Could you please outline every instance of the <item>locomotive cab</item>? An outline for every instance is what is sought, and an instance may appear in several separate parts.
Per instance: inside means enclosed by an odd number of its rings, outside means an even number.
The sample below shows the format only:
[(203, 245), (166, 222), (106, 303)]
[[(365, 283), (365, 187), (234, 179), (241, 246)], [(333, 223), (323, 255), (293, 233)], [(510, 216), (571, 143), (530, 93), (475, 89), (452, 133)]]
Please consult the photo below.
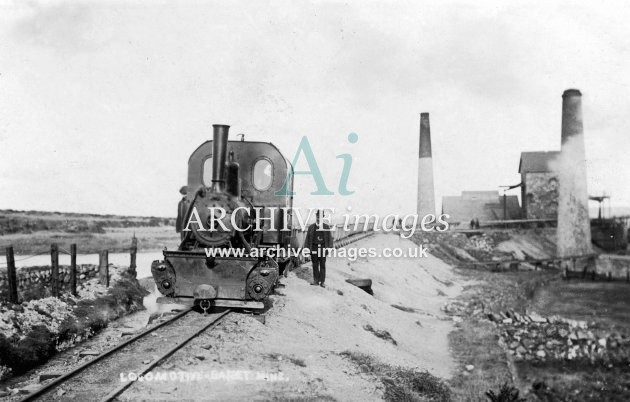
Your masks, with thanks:
[[(191, 155), (188, 162), (188, 178), (181, 216), (182, 240), (177, 250), (163, 252), (164, 260), (152, 262), (152, 274), (158, 289), (164, 295), (157, 302), (175, 302), (187, 304), (199, 304), (205, 310), (214, 306), (255, 309), (264, 308), (263, 300), (272, 292), (278, 280), (280, 265), (288, 263), (288, 258), (278, 259), (252, 253), (252, 248), (279, 247), (287, 249), (291, 242), (291, 230), (282, 230), (285, 226), (285, 214), (283, 210), (292, 206), (292, 199), (291, 192), (293, 185), (293, 173), (291, 165), (272, 143), (228, 140), (229, 126), (215, 124), (213, 140), (204, 142)], [(290, 215), (286, 226), (290, 228)]]

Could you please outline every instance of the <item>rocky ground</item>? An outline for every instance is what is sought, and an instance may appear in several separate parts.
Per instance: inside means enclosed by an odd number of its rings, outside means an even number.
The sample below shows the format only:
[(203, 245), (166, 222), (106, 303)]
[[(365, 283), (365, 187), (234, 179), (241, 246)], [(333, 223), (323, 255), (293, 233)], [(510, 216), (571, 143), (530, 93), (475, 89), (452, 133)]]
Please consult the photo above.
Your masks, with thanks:
[(529, 229), (493, 230), (465, 233), (419, 233), (413, 239), (417, 243), (426, 245), (433, 254), (457, 267), (456, 272), (469, 281), (463, 293), (445, 306), (444, 311), (457, 322), (455, 330), (449, 336), (454, 356), (465, 368), (455, 372), (449, 384), (455, 400), (484, 400), (489, 393), (508, 395), (529, 400), (571, 401), (630, 400), (630, 376), (628, 372), (630, 345), (630, 326), (626, 323), (630, 309), (630, 297), (625, 283), (565, 281), (554, 267), (544, 267), (543, 271), (527, 264), (519, 264), (519, 271), (507, 263), (497, 267), (490, 265), (473, 265), (468, 262), (538, 258), (543, 259), (555, 256), (555, 229)]
[(489, 261), (537, 259), (549, 258), (555, 255), (555, 228), (539, 228), (537, 229), (518, 229), (500, 230), (496, 229), (467, 233), (449, 231), (441, 233), (433, 232), (419, 232), (414, 235), (414, 241), (428, 246), (432, 254), (444, 260), (455, 264), (478, 261)]
[[(612, 333), (600, 328), (591, 328), (587, 322), (569, 319), (557, 316), (545, 317), (534, 311), (521, 314), (513, 310), (500, 311), (496, 313), (473, 308), (469, 303), (455, 301), (445, 306), (446, 311), (461, 319), (465, 316), (476, 315), (484, 315), (497, 326), (500, 334), (499, 342), (507, 348), (509, 353), (516, 361), (576, 360), (582, 359), (592, 362), (599, 360), (604, 360), (612, 362), (622, 357), (627, 358), (626, 354), (630, 349), (630, 339), (624, 334)], [(592, 327), (597, 325), (592, 323)]]
[[(135, 279), (128, 274), (126, 268), (110, 266), (111, 277), (109, 289), (100, 285), (95, 277), (81, 284), (78, 288), (78, 295), (64, 294), (60, 298), (48, 297), (32, 300), (19, 304), (1, 304), (0, 309), (0, 378), (6, 379), (15, 374), (20, 374), (44, 362), (57, 353), (68, 349), (91, 337), (110, 321), (142, 308), (143, 289), (139, 288)], [(5, 383), (0, 388), (0, 396), (5, 396), (19, 391), (19, 388)]]
[[(576, 319), (587, 305), (590, 295), (581, 293), (581, 300), (577, 300), (571, 308), (560, 311), (548, 308), (550, 303), (540, 303), (540, 295), (567, 286), (557, 272), (496, 272), (468, 271), (461, 274), (466, 277), (478, 280), (476, 284), (466, 288), (461, 297), (448, 303), (443, 309), (458, 322), (451, 344), (456, 356), (469, 356), (469, 350), (485, 358), (478, 358), (469, 372), (460, 372), (452, 383), (458, 396), (466, 400), (476, 400), (464, 396), (474, 390), (478, 396), (482, 389), (498, 389), (504, 382), (519, 389), (520, 395), (528, 400), (571, 401), (625, 400), (630, 397), (630, 377), (627, 370), (630, 362), (630, 338), (625, 330), (618, 325), (610, 325), (607, 318), (610, 312), (602, 308), (595, 314), (589, 314), (592, 320)], [(483, 345), (474, 337), (481, 333), (488, 342)], [(623, 306), (627, 315), (630, 305)], [(496, 367), (503, 367), (503, 372)]]

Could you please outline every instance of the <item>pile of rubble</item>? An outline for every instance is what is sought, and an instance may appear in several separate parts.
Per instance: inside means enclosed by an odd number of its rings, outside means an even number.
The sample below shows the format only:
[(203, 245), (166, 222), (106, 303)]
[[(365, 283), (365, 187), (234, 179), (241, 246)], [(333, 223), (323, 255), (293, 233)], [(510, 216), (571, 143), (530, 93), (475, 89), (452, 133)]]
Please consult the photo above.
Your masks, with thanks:
[(536, 313), (521, 315), (512, 311), (495, 314), (488, 314), (488, 318), (499, 325), (502, 330), (500, 340), (517, 360), (565, 360), (583, 359), (592, 361), (599, 360), (609, 360), (611, 352), (616, 359), (626, 355), (622, 351), (630, 347), (630, 340), (625, 335), (590, 329), (585, 321), (570, 320), (555, 316), (545, 318)]
[(501, 232), (493, 232), (478, 234), (469, 237), (463, 233), (448, 231), (450, 232), (424, 232), (415, 234), (413, 240), (418, 244), (424, 244), (432, 254), (447, 261), (484, 261), (495, 260), (499, 261), (513, 258), (512, 254), (497, 249), (497, 245), (503, 241), (510, 239), (510, 234)]
[(467, 239), (466, 246), (465, 244), (465, 249), (469, 250), (473, 250), (484, 251), (490, 253), (494, 250), (494, 239), (486, 234), (481, 235), (473, 236)]
[(127, 268), (112, 267), (110, 287), (100, 285), (96, 277), (78, 284), (78, 297), (65, 293), (58, 297), (47, 297), (31, 300), (18, 304), (0, 302), (0, 368), (0, 381), (16, 373), (22, 373), (44, 362), (56, 352), (63, 350), (91, 336), (97, 331), (106, 326), (109, 321), (142, 308), (142, 302), (146, 292), (132, 276), (123, 273)]
[(571, 320), (556, 316), (544, 317), (535, 312), (520, 314), (512, 310), (497, 313), (485, 311), (484, 305), (471, 304), (455, 301), (447, 304), (443, 307), (443, 311), (453, 316), (453, 321), (460, 322), (465, 317), (487, 318), (498, 326), (500, 331), (499, 342), (516, 361), (524, 360), (529, 361), (569, 360), (602, 361), (610, 365), (616, 362), (628, 363), (630, 356), (630, 338), (623, 334), (607, 332), (590, 326), (585, 321)]
[(35, 326), (44, 325), (51, 333), (58, 333), (61, 323), (69, 317), (72, 313), (72, 306), (68, 302), (77, 303), (72, 296), (66, 296), (63, 300), (53, 297), (49, 297), (37, 300), (30, 301), (21, 305), (0, 305), (0, 334), (7, 338), (12, 338), (16, 334), (18, 339), (23, 339), (27, 333), (31, 332)]

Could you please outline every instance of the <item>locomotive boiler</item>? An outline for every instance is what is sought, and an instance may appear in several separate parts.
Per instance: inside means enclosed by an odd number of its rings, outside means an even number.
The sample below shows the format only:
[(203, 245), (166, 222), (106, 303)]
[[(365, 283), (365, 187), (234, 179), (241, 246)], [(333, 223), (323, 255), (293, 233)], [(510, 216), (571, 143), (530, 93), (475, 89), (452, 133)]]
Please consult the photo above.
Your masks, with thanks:
[(213, 139), (202, 144), (193, 152), (188, 161), (188, 176), (184, 197), (180, 204), (178, 220), (181, 224), (181, 242), (177, 250), (167, 250), (163, 252), (164, 259), (152, 263), (151, 269), (157, 288), (163, 296), (157, 299), (159, 303), (172, 302), (201, 305), (204, 311), (214, 306), (256, 309), (264, 308), (264, 300), (273, 290), (277, 283), (281, 269), (292, 261), (290, 257), (279, 258), (259, 253), (252, 253), (252, 249), (288, 248), (291, 243), (290, 214), (292, 203), (293, 171), (291, 165), (273, 144), (264, 142), (241, 141), (229, 141), (229, 125), (213, 125)]

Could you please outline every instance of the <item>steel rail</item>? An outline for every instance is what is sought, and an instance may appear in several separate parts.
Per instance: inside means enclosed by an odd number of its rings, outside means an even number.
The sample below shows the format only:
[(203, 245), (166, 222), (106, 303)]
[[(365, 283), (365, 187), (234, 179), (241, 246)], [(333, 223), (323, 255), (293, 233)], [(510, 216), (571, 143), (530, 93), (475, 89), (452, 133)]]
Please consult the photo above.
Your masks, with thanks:
[(100, 354), (93, 359), (84, 363), (67, 373), (57, 378), (48, 384), (47, 384), (24, 397), (20, 402), (32, 401), (74, 376), (88, 367), (109, 356), (115, 352), (125, 347), (135, 341), (149, 334), (159, 328), (175, 321), (192, 311), (193, 306), (182, 311), (171, 318), (132, 337)]
[(154, 368), (162, 361), (170, 356), (190, 342), (190, 341), (198, 336), (205, 331), (219, 324), (232, 310), (226, 310), (207, 324), (167, 351), (155, 359), (141, 370), (137, 375), (137, 379), (125, 382), (102, 399), (101, 402), (108, 402), (112, 401), (135, 382)]
[(594, 258), (599, 255), (595, 253), (588, 253), (586, 254), (579, 254), (560, 257), (553, 257), (537, 259), (531, 259), (517, 260), (519, 259), (488, 261), (463, 261), (457, 266), (464, 267), (468, 265), (492, 265), (514, 263), (530, 263), (532, 264), (550, 262), (571, 260), (574, 259), (585, 259)]

